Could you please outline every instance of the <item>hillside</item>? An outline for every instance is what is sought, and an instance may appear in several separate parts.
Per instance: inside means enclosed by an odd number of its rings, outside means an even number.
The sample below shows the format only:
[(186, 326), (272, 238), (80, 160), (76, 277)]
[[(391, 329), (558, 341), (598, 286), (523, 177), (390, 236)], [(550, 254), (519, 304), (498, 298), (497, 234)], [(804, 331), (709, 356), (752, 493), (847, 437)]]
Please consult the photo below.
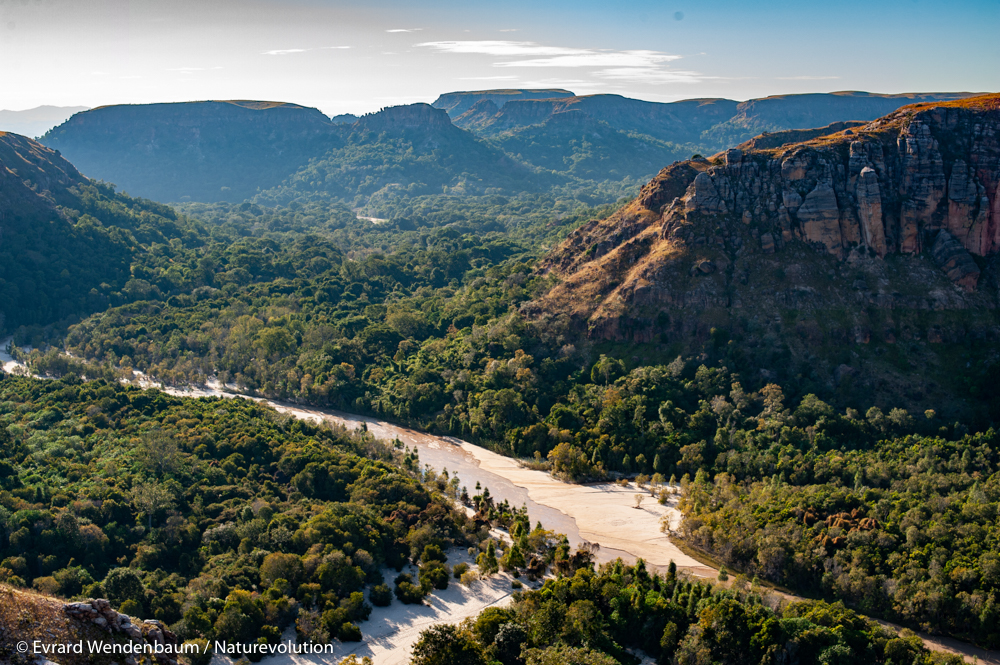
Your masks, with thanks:
[(318, 110), (285, 103), (234, 101), (207, 101), (186, 103), (108, 106), (79, 113), (44, 135), (40, 142), (61, 152), (87, 176), (114, 183), (129, 193), (161, 201), (177, 201), (187, 198), (204, 201), (242, 200), (279, 182), (336, 141), (335, 125)]
[(606, 122), (597, 120), (578, 109), (552, 115), (539, 124), (522, 127), (498, 135), (489, 141), (518, 160), (544, 169), (585, 180), (621, 180), (627, 178), (642, 179), (665, 164), (689, 156), (690, 152), (685, 148), (644, 135), (637, 135), (618, 131)]
[(79, 317), (106, 307), (112, 294), (123, 288), (130, 277), (130, 266), (137, 249), (184, 235), (176, 213), (162, 205), (118, 195), (107, 186), (93, 184), (56, 152), (26, 137), (0, 132), (0, 332), (28, 324), (47, 324), (71, 317)]
[[(710, 160), (691, 160), (666, 168), (643, 189), (638, 198), (612, 217), (579, 228), (541, 264), (540, 271), (559, 279), (558, 286), (521, 310), (536, 320), (566, 320), (592, 339), (647, 343), (686, 353), (712, 338), (720, 354), (735, 353), (737, 365), (847, 395), (862, 388), (877, 404), (904, 395), (912, 407), (929, 408), (949, 396), (977, 395), (977, 382), (997, 364), (997, 278), (994, 257), (1000, 247), (998, 231), (1000, 160), (998, 96), (985, 96), (958, 102), (909, 106), (864, 126), (770, 149), (731, 150)], [(969, 370), (958, 376), (953, 370), (958, 361)]]
[(338, 125), (341, 134), (337, 145), (317, 155), (278, 186), (260, 196), (257, 201), (268, 203), (286, 203), (294, 198), (315, 195), (341, 200), (357, 206), (384, 200), (442, 193), (481, 194), (490, 191), (533, 191), (547, 183), (545, 179), (538, 179), (530, 168), (452, 124), (446, 112), (424, 104), (388, 107), (377, 113), (365, 115), (352, 125)]

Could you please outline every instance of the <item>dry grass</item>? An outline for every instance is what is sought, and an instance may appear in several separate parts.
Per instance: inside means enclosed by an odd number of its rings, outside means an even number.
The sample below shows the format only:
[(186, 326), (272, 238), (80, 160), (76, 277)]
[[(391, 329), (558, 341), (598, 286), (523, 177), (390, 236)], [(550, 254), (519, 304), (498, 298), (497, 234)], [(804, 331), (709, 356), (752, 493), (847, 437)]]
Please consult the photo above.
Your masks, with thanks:
[[(35, 639), (45, 644), (70, 644), (88, 640), (126, 642), (130, 639), (124, 634), (111, 635), (94, 625), (73, 619), (64, 614), (62, 610), (65, 601), (27, 590), (0, 584), (0, 663), (24, 663), (29, 662), (17, 652), (17, 643), (24, 641), (30, 645)], [(98, 655), (82, 654), (76, 655), (48, 655), (44, 657), (61, 665), (109, 665), (122, 660), (122, 656)]]

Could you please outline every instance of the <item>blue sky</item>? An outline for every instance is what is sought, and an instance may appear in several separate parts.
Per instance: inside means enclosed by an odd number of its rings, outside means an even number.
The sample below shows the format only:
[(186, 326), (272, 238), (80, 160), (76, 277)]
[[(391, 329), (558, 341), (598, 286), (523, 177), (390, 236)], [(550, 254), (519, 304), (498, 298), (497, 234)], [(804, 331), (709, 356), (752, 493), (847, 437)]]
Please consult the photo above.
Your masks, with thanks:
[(907, 0), (884, 2), (743, 2), (716, 0), (609, 3), (585, 0), (490, 2), (472, 0), (427, 2), (302, 0), (213, 1), (209, 0), (0, 0), (0, 61), (4, 70), (0, 108), (21, 109), (42, 105), (92, 105), (235, 98), (281, 100), (317, 107), (330, 114), (373, 111), (383, 106), (432, 100), (442, 92), (507, 87), (564, 87), (580, 94), (608, 92), (657, 101), (702, 97), (747, 98), (786, 93), (861, 90), (877, 92), (1000, 90), (1000, 2)]

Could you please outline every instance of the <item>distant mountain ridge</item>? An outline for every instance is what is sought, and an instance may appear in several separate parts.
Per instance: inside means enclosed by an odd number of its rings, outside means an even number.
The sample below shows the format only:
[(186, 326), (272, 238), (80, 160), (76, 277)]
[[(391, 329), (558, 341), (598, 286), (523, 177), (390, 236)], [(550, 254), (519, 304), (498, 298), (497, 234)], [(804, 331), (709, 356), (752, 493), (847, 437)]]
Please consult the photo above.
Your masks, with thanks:
[(444, 109), (453, 118), (463, 114), (477, 104), (483, 101), (489, 101), (499, 108), (509, 101), (518, 101), (540, 99), (552, 99), (576, 96), (572, 92), (562, 89), (494, 89), (482, 91), (461, 91), (442, 94), (432, 103), (434, 107)]
[[(551, 98), (509, 96), (499, 105), (493, 90), (479, 93), (449, 93), (440, 97), (433, 104), (450, 112), (456, 125), (484, 135), (494, 135), (521, 127), (541, 123), (555, 114), (571, 111), (581, 111), (622, 131), (640, 133), (669, 142), (698, 144), (709, 153), (742, 142), (763, 132), (819, 127), (835, 122), (853, 120), (870, 121), (906, 104), (955, 100), (979, 93), (908, 93), (892, 95), (850, 91), (845, 92), (780, 95), (740, 102), (718, 98), (696, 99), (665, 103), (643, 101), (610, 94), (555, 96)], [(459, 113), (462, 106), (450, 104), (451, 96), (460, 94), (476, 102)]]
[(587, 189), (604, 182), (617, 189), (636, 186), (670, 162), (698, 153), (708, 154), (748, 139), (761, 132), (805, 128), (796, 124), (873, 119), (887, 109), (916, 100), (955, 99), (967, 93), (889, 96), (854, 93), (776, 97), (740, 103), (722, 99), (696, 99), (664, 104), (610, 95), (577, 96), (567, 90), (498, 90), (446, 93), (432, 105), (420, 104), (393, 107), (359, 117), (344, 114), (331, 119), (319, 111), (294, 104), (240, 100), (102, 107), (79, 113), (41, 138), (42, 143), (58, 150), (88, 176), (115, 183), (124, 191), (161, 201), (240, 201), (257, 197), (271, 204), (299, 196), (335, 197), (354, 207), (364, 206), (372, 196), (408, 197), (436, 193), (516, 193), (556, 185)]
[(20, 111), (6, 110), (0, 110), (0, 130), (30, 137), (38, 137), (54, 127), (64, 122), (74, 114), (89, 109), (84, 106), (71, 106), (67, 107), (46, 105), (42, 105), (34, 108)]

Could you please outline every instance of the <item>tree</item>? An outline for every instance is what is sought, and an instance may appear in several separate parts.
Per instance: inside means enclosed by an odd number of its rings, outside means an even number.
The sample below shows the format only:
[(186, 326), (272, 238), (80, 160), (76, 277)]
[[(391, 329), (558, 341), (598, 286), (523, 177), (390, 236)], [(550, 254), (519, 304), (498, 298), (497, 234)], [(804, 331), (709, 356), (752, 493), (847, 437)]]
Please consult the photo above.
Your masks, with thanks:
[(612, 380), (624, 374), (625, 368), (624, 363), (618, 359), (612, 358), (602, 354), (591, 370), (590, 378), (593, 383), (597, 383), (601, 380), (604, 385), (608, 385)]
[(147, 483), (139, 482), (133, 486), (130, 495), (133, 504), (139, 512), (146, 513), (148, 520), (148, 528), (152, 528), (153, 515), (160, 510), (168, 508), (173, 505), (174, 500), (171, 494), (159, 485), (154, 483)]
[(490, 539), (486, 552), (481, 554), (477, 558), (477, 564), (482, 575), (492, 575), (499, 571), (499, 564), (496, 557), (496, 552), (494, 542)]
[(267, 555), (264, 559), (260, 568), (261, 580), (265, 586), (271, 586), (276, 580), (283, 579), (290, 583), (293, 588), (297, 588), (303, 573), (301, 561), (297, 555), (289, 553), (280, 553), (276, 552)]
[(634, 496), (635, 504), (634, 508), (639, 509), (646, 495), (642, 494), (635, 494)]
[(114, 605), (119, 606), (127, 600), (131, 600), (140, 604), (144, 601), (145, 589), (142, 581), (137, 572), (130, 568), (119, 567), (110, 570), (102, 583), (102, 587), (107, 595), (107, 599)]
[(135, 452), (145, 468), (150, 472), (160, 476), (177, 471), (182, 463), (182, 455), (175, 438), (160, 428), (144, 433)]
[(423, 631), (413, 648), (411, 665), (485, 665), (486, 661), (481, 647), (468, 631), (450, 624), (440, 624)]

